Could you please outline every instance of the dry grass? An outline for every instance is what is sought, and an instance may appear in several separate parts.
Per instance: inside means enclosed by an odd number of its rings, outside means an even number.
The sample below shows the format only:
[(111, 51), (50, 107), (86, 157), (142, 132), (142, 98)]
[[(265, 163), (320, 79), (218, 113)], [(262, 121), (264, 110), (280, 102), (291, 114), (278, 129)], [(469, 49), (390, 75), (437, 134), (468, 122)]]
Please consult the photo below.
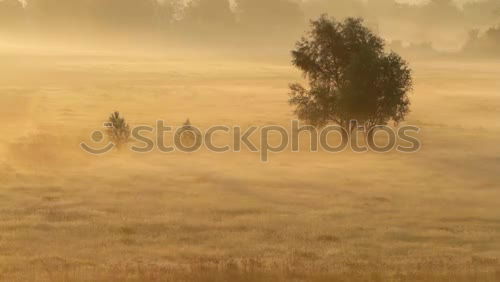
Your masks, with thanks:
[(179, 126), (188, 117), (197, 125), (204, 127), (215, 124), (241, 125), (274, 123), (287, 125), (293, 117), (287, 102), (287, 83), (301, 78), (285, 64), (253, 62), (198, 62), (151, 58), (85, 57), (40, 55), (24, 57), (2, 53), (3, 63), (0, 67), (0, 120), (4, 126), (0, 138), (0, 280), (15, 281), (498, 281), (500, 249), (500, 175), (498, 110), (491, 106), (500, 104), (499, 63), (457, 63), (425, 62), (414, 64), (417, 82), (412, 115), (408, 122), (422, 127), (423, 149), (417, 154), (370, 154), (285, 153), (272, 155), (270, 163), (260, 163), (258, 153), (213, 154), (203, 151), (190, 155), (180, 153), (139, 155), (123, 152), (92, 158), (79, 151), (78, 143), (105, 120), (110, 111), (120, 110), (131, 124), (151, 124), (158, 118)]

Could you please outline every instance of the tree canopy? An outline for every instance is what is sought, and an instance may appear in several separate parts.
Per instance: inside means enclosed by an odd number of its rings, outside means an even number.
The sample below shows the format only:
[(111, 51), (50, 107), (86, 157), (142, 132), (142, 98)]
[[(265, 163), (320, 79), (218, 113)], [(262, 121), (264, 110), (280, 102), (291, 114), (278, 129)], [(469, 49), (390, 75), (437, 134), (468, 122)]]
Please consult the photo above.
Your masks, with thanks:
[(305, 120), (314, 125), (321, 126), (334, 122), (348, 129), (350, 125), (350, 121), (355, 120), (371, 128), (376, 125), (385, 125), (391, 120), (397, 123), (403, 120), (408, 113), (410, 102), (408, 94), (412, 87), (411, 71), (408, 65), (400, 56), (393, 52), (385, 53), (383, 40), (363, 25), (362, 19), (356, 18), (348, 18), (341, 23), (324, 15), (317, 20), (312, 21), (312, 30), (296, 44), (296, 49), (292, 51), (293, 64), (302, 71), (309, 84), (309, 90), (297, 83), (290, 86), (291, 90), (290, 103), (296, 107), (295, 112), (301, 120)]

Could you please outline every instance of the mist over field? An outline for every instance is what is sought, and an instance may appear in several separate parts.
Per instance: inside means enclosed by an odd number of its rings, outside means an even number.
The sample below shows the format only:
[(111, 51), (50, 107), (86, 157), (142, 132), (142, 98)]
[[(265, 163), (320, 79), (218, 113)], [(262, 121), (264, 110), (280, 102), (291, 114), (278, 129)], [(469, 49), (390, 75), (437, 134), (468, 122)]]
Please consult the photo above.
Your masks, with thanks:
[[(0, 281), (500, 281), (500, 232), (500, 111), (500, 1), (494, 0), (456, 2), (444, 0), (423, 1), (235, 0), (152, 1), (144, 0), (28, 0), (24, 2), (2, 0), (0, 8)], [(339, 153), (311, 152), (309, 135), (302, 133), (299, 153), (287, 148), (263, 162), (260, 154), (245, 147), (239, 152), (214, 153), (204, 147), (193, 153), (153, 151), (139, 154), (122, 147), (101, 155), (91, 155), (80, 148), (82, 141), (97, 149), (107, 143), (92, 140), (92, 132), (102, 129), (112, 112), (119, 111), (131, 127), (142, 125), (154, 126), (158, 119), (170, 126), (181, 127), (188, 118), (192, 125), (204, 130), (216, 125), (249, 127), (275, 125), (288, 129), (297, 114), (289, 99), (289, 84), (308, 80), (291, 62), (295, 43), (311, 29), (310, 22), (324, 13), (341, 21), (348, 17), (361, 17), (368, 28), (385, 40), (384, 50), (398, 52), (413, 71), (409, 113), (399, 125), (389, 124), (392, 129), (412, 124), (421, 130), (413, 135), (422, 144), (417, 152), (356, 153), (349, 149)], [(218, 145), (233, 144), (232, 136), (220, 131), (213, 141)], [(276, 145), (280, 137), (273, 135), (269, 143)], [(329, 136), (331, 144), (338, 142), (335, 136)], [(258, 135), (250, 138), (259, 144)], [(387, 142), (379, 135), (378, 142)]]
[(424, 56), (435, 56), (441, 53), (498, 56), (500, 4), (497, 0), (485, 0), (456, 2), (449, 0), (417, 1), (396, 2), (392, 0), (346, 1), (316, 0), (299, 1), (291, 0), (195, 0), (191, 1), (175, 0), (104, 0), (76, 0), (68, 1), (46, 0), (33, 0), (22, 2), (15, 0), (2, 0), (0, 4), (0, 32), (3, 38), (0, 45), (28, 48), (32, 45), (65, 48), (148, 51), (155, 50), (161, 52), (178, 48), (182, 49), (218, 51), (223, 54), (229, 50), (242, 49), (238, 54), (251, 53), (281, 55), (284, 48), (290, 48), (307, 27), (309, 21), (325, 13), (338, 18), (351, 17), (363, 17), (370, 27), (382, 35), (388, 42), (388, 47), (409, 54)]

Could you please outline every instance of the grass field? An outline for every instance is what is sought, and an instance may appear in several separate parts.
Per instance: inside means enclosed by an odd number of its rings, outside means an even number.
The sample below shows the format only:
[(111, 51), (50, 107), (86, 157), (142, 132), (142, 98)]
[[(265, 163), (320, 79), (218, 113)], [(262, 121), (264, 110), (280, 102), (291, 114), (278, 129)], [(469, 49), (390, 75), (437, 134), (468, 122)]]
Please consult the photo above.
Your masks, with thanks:
[(111, 111), (120, 110), (131, 124), (153, 124), (158, 118), (178, 127), (187, 118), (202, 128), (217, 124), (250, 126), (271, 124), (288, 125), (294, 117), (287, 101), (288, 83), (302, 79), (286, 61), (196, 59), (177, 56), (114, 56), (103, 54), (4, 53), (0, 54), (0, 221), (0, 281), (11, 281), (500, 281), (500, 111), (500, 62), (463, 62), (441, 61), (410, 62), (415, 73), (412, 113), (405, 123), (421, 127), (422, 150), (415, 154), (388, 153), (384, 154), (368, 153), (285, 152), (272, 155), (268, 163), (259, 162), (259, 154), (249, 152), (216, 154), (202, 150), (193, 154), (152, 152), (148, 154), (136, 154), (124, 151), (93, 157), (80, 150), (79, 142), (88, 140), (92, 130), (99, 129)]

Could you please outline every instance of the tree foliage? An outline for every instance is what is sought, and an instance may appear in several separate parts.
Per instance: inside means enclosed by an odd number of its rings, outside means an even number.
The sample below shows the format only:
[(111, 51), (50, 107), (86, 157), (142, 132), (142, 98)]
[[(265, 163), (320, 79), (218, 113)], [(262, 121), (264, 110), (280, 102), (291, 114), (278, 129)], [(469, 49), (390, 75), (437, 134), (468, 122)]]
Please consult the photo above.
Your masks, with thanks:
[(292, 51), (293, 64), (302, 71), (309, 84), (309, 90), (297, 83), (290, 86), (291, 90), (290, 103), (296, 107), (295, 112), (301, 120), (305, 120), (314, 125), (322, 126), (332, 122), (336, 123), (347, 129), (351, 120), (356, 120), (370, 128), (376, 125), (384, 125), (392, 120), (396, 123), (403, 121), (409, 110), (410, 101), (408, 95), (412, 87), (411, 71), (408, 65), (400, 56), (393, 52), (385, 53), (383, 40), (364, 26), (362, 19), (348, 18), (341, 23), (324, 15), (317, 20), (312, 22), (312, 30), (296, 44), (296, 49)]

